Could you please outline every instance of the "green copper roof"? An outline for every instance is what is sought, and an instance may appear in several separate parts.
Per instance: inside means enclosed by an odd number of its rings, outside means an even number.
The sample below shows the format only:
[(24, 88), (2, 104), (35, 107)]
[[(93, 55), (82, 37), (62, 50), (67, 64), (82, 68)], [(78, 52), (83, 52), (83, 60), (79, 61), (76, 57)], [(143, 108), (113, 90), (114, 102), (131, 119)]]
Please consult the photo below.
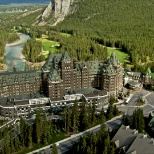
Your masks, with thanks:
[(104, 67), (103, 72), (104, 74), (111, 75), (115, 74), (115, 70), (111, 64), (107, 65), (109, 66)]
[(150, 121), (148, 125), (148, 126), (153, 127), (154, 125), (154, 116)]
[(117, 66), (119, 63), (119, 61), (116, 56), (115, 52), (113, 52), (110, 57), (109, 60), (109, 62), (113, 64), (115, 66)]
[(48, 71), (52, 68), (50, 67), (53, 67), (54, 59), (56, 58), (58, 62), (59, 63), (62, 59), (63, 54), (50, 54), (46, 62), (43, 66), (44, 67), (42, 67), (44, 71)]
[(36, 82), (36, 78), (40, 78), (41, 80), (41, 75), (40, 73), (42, 72), (38, 72), (34, 70), (33, 71), (29, 71), (25, 72), (24, 71), (18, 72), (9, 72), (1, 73), (0, 76), (0, 84), (4, 85), (6, 84), (7, 86), (12, 85), (13, 85), (17, 82), (19, 83), (17, 84), (30, 83), (34, 83)]
[(85, 65), (88, 69), (88, 73), (91, 75), (100, 74), (102, 74), (103, 66), (104, 66), (102, 62), (96, 61), (90, 61), (86, 62), (77, 62), (75, 63), (76, 69), (78, 74), (81, 74), (82, 70), (82, 69)]
[(67, 52), (65, 51), (63, 54), (62, 59), (65, 60), (71, 60), (71, 59)]
[(124, 78), (126, 78), (128, 77), (128, 75), (124, 70), (124, 76), (123, 74)]
[(145, 74), (149, 76), (151, 76), (152, 79), (154, 79), (154, 73), (152, 73), (150, 68), (148, 68)]
[(150, 75), (153, 80), (154, 78), (154, 73), (151, 73)]
[(146, 75), (151, 75), (152, 72), (151, 71), (149, 67), (146, 72)]
[(81, 75), (82, 70), (80, 65), (78, 63), (76, 66), (77, 75), (79, 75), (77, 76)]
[(51, 68), (50, 73), (48, 79), (48, 81), (53, 81), (58, 82), (56, 81), (61, 81), (61, 79), (57, 71), (58, 70), (56, 70), (53, 68)]

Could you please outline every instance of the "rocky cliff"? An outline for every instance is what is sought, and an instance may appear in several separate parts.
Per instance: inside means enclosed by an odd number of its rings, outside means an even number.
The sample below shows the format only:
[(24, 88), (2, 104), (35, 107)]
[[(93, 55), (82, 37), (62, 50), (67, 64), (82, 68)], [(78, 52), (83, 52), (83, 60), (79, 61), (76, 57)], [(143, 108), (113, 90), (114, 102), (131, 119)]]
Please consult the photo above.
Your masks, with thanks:
[(75, 2), (77, 1), (73, 0), (52, 0), (47, 7), (43, 12), (41, 16), (41, 21), (40, 19), (39, 25), (44, 25), (48, 23), (49, 23), (54, 26), (59, 22), (65, 19), (63, 18), (70, 13), (73, 13), (75, 10)]

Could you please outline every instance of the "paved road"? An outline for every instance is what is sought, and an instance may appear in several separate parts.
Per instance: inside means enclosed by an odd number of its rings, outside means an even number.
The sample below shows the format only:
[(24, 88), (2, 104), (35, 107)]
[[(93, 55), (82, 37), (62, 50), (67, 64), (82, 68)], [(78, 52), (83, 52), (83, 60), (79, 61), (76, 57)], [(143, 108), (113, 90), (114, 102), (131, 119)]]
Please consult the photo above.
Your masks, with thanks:
[(112, 130), (113, 129), (118, 128), (121, 124), (122, 116), (120, 116), (120, 117), (110, 121), (106, 122), (106, 126), (111, 132)]
[[(131, 98), (127, 105), (126, 104), (124, 105), (117, 105), (117, 106), (119, 110), (124, 112), (128, 115), (132, 115), (135, 110), (139, 108), (142, 108), (143, 110), (144, 116), (147, 117), (148, 117), (150, 112), (154, 110), (154, 93), (148, 92), (150, 91), (144, 90), (142, 89), (139, 93), (135, 93)], [(145, 101), (145, 104), (142, 106), (135, 106), (136, 104), (138, 99), (142, 97)]]
[[(127, 105), (122, 105), (124, 106), (117, 105), (118, 109), (125, 112), (126, 114), (131, 115), (133, 114), (134, 110), (138, 109), (139, 108), (143, 108), (143, 110), (144, 116), (148, 116), (151, 111), (153, 111), (154, 107), (154, 93), (148, 92), (150, 91), (142, 90), (138, 93), (135, 93), (131, 98)], [(61, 141), (60, 141), (56, 143), (58, 148), (59, 153), (65, 153), (73, 143), (73, 142), (78, 141), (81, 136), (86, 135), (90, 133), (95, 133), (99, 131), (100, 129), (100, 125), (97, 126), (86, 131), (70, 137)], [(111, 129), (118, 127), (121, 123), (121, 117), (118, 117), (118, 118), (110, 120), (111, 121), (106, 122), (106, 125), (109, 130), (113, 130)], [(42, 148), (38, 150), (36, 151), (44, 154), (44, 151), (47, 154), (51, 154), (51, 145), (48, 146), (44, 148)], [(142, 107), (135, 106), (138, 99), (140, 98), (142, 97), (144, 98), (146, 102), (145, 105), (141, 106)], [(31, 154), (33, 153), (28, 153)]]
[(143, 109), (143, 113), (145, 117), (148, 117), (151, 111), (154, 111), (154, 106), (153, 106), (149, 104), (146, 104), (140, 107), (136, 106), (117, 106), (117, 108), (121, 111), (125, 112), (125, 114), (129, 115), (129, 116), (133, 114), (133, 112), (139, 108), (142, 108)]
[(142, 90), (138, 93), (133, 94), (133, 95), (128, 103), (127, 107), (128, 106), (135, 106), (138, 99), (142, 97), (144, 98), (150, 94), (152, 94), (150, 92), (145, 90)]
[(152, 93), (146, 97), (147, 100), (149, 104), (154, 105), (154, 93)]
[[(72, 136), (61, 141), (57, 142), (56, 143), (58, 150), (59, 154), (62, 154), (69, 150), (69, 149), (74, 142), (78, 141), (80, 137), (84, 135), (88, 135), (90, 133), (95, 133), (99, 131), (101, 126), (102, 125), (98, 125), (94, 127), (78, 134)], [(113, 130), (111, 129), (116, 128), (121, 125), (121, 119), (122, 117), (120, 116), (118, 117), (116, 117), (106, 122), (106, 125), (109, 130)], [(48, 145), (50, 146), (47, 146), (43, 148), (37, 150), (30, 153), (28, 154), (33, 154), (38, 152), (44, 154), (44, 153), (47, 154), (51, 154), (51, 146), (53, 145)]]

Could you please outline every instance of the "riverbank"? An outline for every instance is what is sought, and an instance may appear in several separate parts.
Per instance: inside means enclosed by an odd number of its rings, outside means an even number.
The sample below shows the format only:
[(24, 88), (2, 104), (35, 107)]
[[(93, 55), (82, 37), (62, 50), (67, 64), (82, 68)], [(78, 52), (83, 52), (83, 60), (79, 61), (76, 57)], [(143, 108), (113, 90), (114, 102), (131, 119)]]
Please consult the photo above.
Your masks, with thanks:
[[(6, 47), (15, 46), (22, 43), (24, 39), (20, 37), (21, 38), (11, 43), (6, 43)], [(19, 35), (22, 33), (17, 33)]]
[(24, 62), (30, 67), (36, 67), (34, 68), (38, 67), (42, 66), (41, 67), (45, 64), (46, 61), (34, 63), (27, 61)]
[(3, 57), (0, 57), (0, 72), (4, 72), (7, 71), (7, 66), (3, 60), (4, 60), (4, 58), (5, 54)]
[(25, 34), (19, 33), (17, 33), (19, 37), (19, 39), (11, 43), (9, 43), (5, 44), (5, 47), (6, 55), (4, 59), (6, 64), (7, 64), (8, 68), (7, 70), (11, 72), (13, 71), (14, 67), (16, 67), (16, 70), (19, 71), (23, 71), (25, 67), (25, 60), (26, 62), (24, 55), (22, 53), (23, 47), (24, 45), (27, 41), (28, 40), (30, 39), (30, 36)]
[(0, 63), (0, 72), (6, 72), (7, 70), (7, 65), (5, 64)]

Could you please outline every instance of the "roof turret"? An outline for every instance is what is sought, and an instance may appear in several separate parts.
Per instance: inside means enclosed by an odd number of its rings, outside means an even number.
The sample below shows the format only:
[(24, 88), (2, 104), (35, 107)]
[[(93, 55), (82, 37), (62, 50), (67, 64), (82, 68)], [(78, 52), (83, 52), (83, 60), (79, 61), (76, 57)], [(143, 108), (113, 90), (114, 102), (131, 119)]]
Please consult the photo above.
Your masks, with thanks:
[(61, 81), (61, 79), (57, 71), (58, 70), (56, 70), (52, 67), (50, 70), (50, 75), (49, 73), (48, 81), (55, 81), (53, 82)]
[(117, 66), (119, 63), (119, 61), (116, 56), (115, 52), (112, 52), (112, 53), (109, 59), (109, 63), (114, 64), (112, 65)]
[(151, 71), (149, 67), (146, 72), (147, 73), (145, 74), (150, 76), (152, 72)]
[(127, 72), (124, 71), (124, 76), (123, 74), (124, 78), (128, 78), (128, 76)]
[(62, 59), (65, 60), (71, 60), (71, 59), (67, 52), (65, 51), (63, 54)]
[(107, 75), (111, 75), (115, 74), (115, 70), (113, 66), (113, 65), (110, 64), (103, 69), (103, 73), (105, 73)]

